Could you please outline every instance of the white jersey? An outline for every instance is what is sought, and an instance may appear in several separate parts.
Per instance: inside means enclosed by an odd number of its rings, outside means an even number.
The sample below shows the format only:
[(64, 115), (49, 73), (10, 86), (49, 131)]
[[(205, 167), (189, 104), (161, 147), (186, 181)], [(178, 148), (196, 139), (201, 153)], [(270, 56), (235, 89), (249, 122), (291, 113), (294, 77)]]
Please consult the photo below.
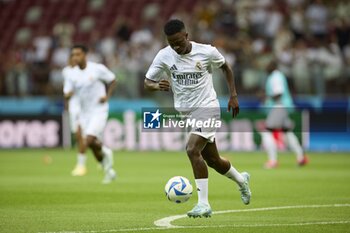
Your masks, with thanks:
[[(78, 95), (73, 95), (69, 100), (69, 113), (72, 114), (78, 114), (80, 111), (80, 107), (79, 100), (77, 96)], [(66, 86), (66, 82), (69, 82), (70, 76), (74, 75), (74, 67), (70, 66), (67, 66), (63, 68), (62, 73), (64, 81), (64, 86)]]
[(102, 112), (108, 112), (108, 102), (100, 103), (101, 97), (107, 96), (105, 84), (111, 83), (114, 79), (115, 81), (115, 76), (105, 65), (92, 62), (87, 62), (87, 66), (83, 70), (76, 66), (73, 68), (72, 73), (64, 83), (64, 93), (67, 94), (72, 92), (78, 97), (82, 113), (86, 114)]
[(217, 96), (213, 87), (212, 76), (212, 68), (219, 68), (225, 63), (225, 59), (216, 48), (210, 45), (196, 43), (191, 41), (192, 49), (190, 53), (183, 55), (178, 54), (169, 46), (166, 47), (159, 51), (149, 69), (145, 78), (159, 82), (164, 71), (171, 79), (171, 85), (174, 96), (174, 104), (176, 109), (180, 111), (183, 109), (201, 107), (213, 107), (213, 102), (217, 102)]

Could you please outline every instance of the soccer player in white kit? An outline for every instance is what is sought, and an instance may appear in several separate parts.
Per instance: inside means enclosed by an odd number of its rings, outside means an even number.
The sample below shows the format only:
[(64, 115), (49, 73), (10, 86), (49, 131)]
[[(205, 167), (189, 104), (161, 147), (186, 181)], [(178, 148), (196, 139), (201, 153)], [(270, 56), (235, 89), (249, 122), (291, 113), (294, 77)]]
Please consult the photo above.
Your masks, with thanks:
[(91, 149), (97, 161), (102, 164), (105, 174), (103, 183), (109, 183), (117, 176), (113, 168), (113, 154), (111, 150), (102, 144), (102, 135), (107, 122), (109, 105), (108, 107), (108, 99), (111, 95), (116, 85), (115, 76), (110, 70), (102, 64), (87, 61), (86, 57), (88, 50), (86, 46), (82, 45), (75, 45), (72, 49), (72, 58), (76, 65), (72, 73), (65, 82), (64, 89), (65, 97), (69, 99), (72, 95), (77, 95), (81, 107), (79, 119), (80, 120), (82, 133), (87, 147)]
[[(210, 45), (200, 44), (189, 40), (184, 23), (179, 20), (175, 19), (167, 22), (164, 27), (164, 31), (169, 45), (158, 52), (146, 75), (144, 85), (147, 90), (156, 91), (168, 91), (172, 89), (174, 96), (175, 107), (180, 113), (184, 109), (191, 109), (192, 115), (200, 117), (201, 113), (205, 112), (205, 108), (210, 109), (210, 114), (209, 118), (220, 118), (220, 107), (212, 81), (212, 68), (218, 68), (222, 69), (226, 76), (226, 80), (230, 91), (230, 97), (228, 103), (228, 111), (232, 110), (233, 118), (239, 113), (239, 106), (234, 81), (233, 72), (223, 57), (216, 48)], [(219, 156), (216, 145), (215, 138), (215, 129), (210, 129), (205, 131), (201, 129), (195, 129), (190, 132), (186, 147), (186, 151), (193, 169), (198, 195), (198, 202), (194, 208), (186, 214), (190, 217), (207, 217), (211, 216), (212, 212), (208, 199), (208, 170), (207, 166), (214, 168), (217, 172), (233, 180), (238, 184), (242, 200), (244, 204), (249, 204), (251, 195), (249, 187), (249, 174), (245, 172), (240, 173), (233, 167), (229, 161)], [(170, 82), (161, 78), (164, 72), (171, 78)]]
[[(79, 121), (80, 109), (80, 105), (78, 96), (73, 94), (69, 99), (69, 101), (65, 100), (65, 110), (68, 110), (69, 114), (70, 125), (71, 131), (74, 135), (75, 138), (78, 145), (77, 163), (71, 174), (74, 176), (83, 176), (87, 173), (86, 164), (86, 147), (81, 133), (81, 129)], [(74, 67), (75, 65), (72, 58), (72, 55), (69, 56), (68, 66), (64, 67), (62, 71), (64, 82), (65, 83), (74, 72)]]
[(309, 161), (302, 148), (296, 136), (292, 130), (292, 123), (289, 117), (289, 111), (294, 111), (294, 106), (292, 98), (290, 94), (287, 81), (285, 75), (277, 69), (277, 64), (273, 59), (267, 67), (268, 76), (265, 87), (265, 106), (269, 112), (266, 121), (266, 132), (262, 132), (262, 140), (264, 147), (268, 155), (268, 160), (265, 164), (265, 168), (268, 169), (276, 168), (278, 166), (277, 151), (277, 147), (276, 142), (272, 134), (273, 131), (283, 132), (284, 136), (289, 147), (296, 155), (298, 166), (305, 166)]

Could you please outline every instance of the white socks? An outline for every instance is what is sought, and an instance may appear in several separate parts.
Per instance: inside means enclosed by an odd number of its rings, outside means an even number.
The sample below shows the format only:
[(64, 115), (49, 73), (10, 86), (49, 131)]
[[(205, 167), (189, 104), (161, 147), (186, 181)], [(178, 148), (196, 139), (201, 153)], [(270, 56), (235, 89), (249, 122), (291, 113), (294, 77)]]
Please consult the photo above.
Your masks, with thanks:
[(286, 135), (287, 140), (288, 144), (288, 145), (292, 151), (296, 154), (297, 160), (298, 161), (302, 160), (304, 156), (303, 154), (303, 150), (296, 136), (293, 132), (287, 132)]
[(197, 187), (198, 199), (198, 204), (201, 203), (209, 205), (208, 198), (208, 178), (205, 178), (201, 179), (195, 179), (196, 187)]
[(110, 170), (113, 166), (114, 161), (113, 160), (113, 155), (111, 149), (110, 149), (106, 146), (103, 145), (102, 148), (103, 160), (101, 162), (102, 165), (105, 171), (106, 171)]
[[(272, 133), (270, 132), (265, 132), (263, 133), (262, 134), (262, 138), (264, 147), (267, 152), (269, 160), (272, 161), (276, 162), (277, 160), (277, 146), (274, 138)], [(285, 135), (289, 148), (295, 153), (298, 161), (299, 161), (303, 159), (303, 150), (296, 136), (293, 132), (286, 132)]]
[(107, 153), (111, 150), (106, 146), (104, 145), (103, 144), (101, 149), (103, 154), (104, 155), (109, 154)]
[[(208, 178), (204, 178), (200, 179), (195, 179), (196, 187), (197, 187), (198, 199), (198, 204), (201, 203), (209, 205), (208, 198)], [(224, 175), (234, 181), (240, 186), (244, 181), (244, 177), (231, 165), (229, 171)]]
[(78, 152), (77, 159), (77, 165), (81, 166), (85, 166), (87, 157), (85, 154), (79, 153)]
[(240, 186), (244, 183), (244, 178), (231, 164), (231, 166), (227, 173), (225, 174), (224, 175), (230, 179), (234, 181)]
[(266, 151), (268, 155), (269, 161), (272, 161), (277, 162), (277, 148), (275, 140), (271, 132), (263, 132), (262, 135), (262, 139), (264, 148)]

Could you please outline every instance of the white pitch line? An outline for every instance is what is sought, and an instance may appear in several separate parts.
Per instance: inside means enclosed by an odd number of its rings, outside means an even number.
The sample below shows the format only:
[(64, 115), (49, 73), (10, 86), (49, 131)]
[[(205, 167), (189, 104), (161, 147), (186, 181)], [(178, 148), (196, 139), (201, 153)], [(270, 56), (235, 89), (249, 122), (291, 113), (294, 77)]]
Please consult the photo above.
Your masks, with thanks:
[[(294, 226), (300, 226), (319, 225), (329, 225), (342, 224), (346, 224), (350, 223), (350, 221), (326, 221), (322, 222), (302, 222), (298, 223), (272, 224), (237, 224), (227, 225), (223, 225), (199, 226), (184, 226), (174, 227), (177, 228), (247, 228), (266, 227), (275, 227)], [(166, 229), (170, 229), (168, 228), (163, 228)]]
[[(340, 207), (350, 207), (350, 204), (329, 204), (327, 205), (307, 205), (289, 206), (269, 207), (258, 208), (246, 209), (232, 210), (214, 211), (213, 214), (238, 213), (239, 212), (248, 212), (269, 211), (273, 210), (292, 209), (313, 208), (319, 208)], [(187, 215), (175, 215), (156, 220), (153, 224), (158, 227), (172, 228), (176, 227), (178, 227), (171, 224), (173, 221), (187, 217)]]
[[(102, 233), (125, 232), (150, 231), (157, 230), (165, 230), (177, 228), (193, 229), (212, 228), (245, 228), (268, 227), (298, 226), (317, 225), (323, 225), (346, 224), (350, 224), (350, 220), (338, 221), (311, 222), (307, 222), (278, 224), (245, 224), (223, 225), (194, 226), (176, 226), (171, 224), (171, 222), (179, 219), (187, 217), (187, 215), (175, 215), (171, 216), (157, 220), (154, 223), (157, 227), (136, 228), (113, 229), (105, 230), (98, 230), (76, 231), (65, 231), (37, 232), (40, 233)], [(350, 204), (330, 204), (326, 205), (307, 205), (291, 206), (269, 207), (246, 209), (236, 210), (232, 210), (214, 211), (213, 214), (237, 213), (238, 212), (252, 212), (265, 211), (287, 209), (315, 208), (344, 207), (350, 207)]]
[(68, 231), (48, 232), (38, 232), (41, 233), (102, 233), (125, 232), (130, 232), (145, 231), (158, 230), (181, 229), (192, 229), (215, 228), (246, 228), (269, 227), (276, 227), (295, 226), (299, 226), (322, 225), (327, 225), (346, 224), (350, 224), (350, 221), (327, 221), (323, 222), (305, 222), (297, 223), (275, 224), (241, 224), (225, 225), (221, 225), (199, 226), (175, 226), (171, 228), (161, 227), (139, 228), (134, 228), (116, 229), (104, 230), (96, 231), (98, 230), (92, 231)]

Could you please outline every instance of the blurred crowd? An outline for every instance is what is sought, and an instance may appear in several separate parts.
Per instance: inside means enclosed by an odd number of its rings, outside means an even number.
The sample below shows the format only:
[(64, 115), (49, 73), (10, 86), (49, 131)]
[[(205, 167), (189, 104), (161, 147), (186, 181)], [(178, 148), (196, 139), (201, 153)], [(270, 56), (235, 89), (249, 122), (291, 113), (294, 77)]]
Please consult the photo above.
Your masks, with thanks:
[[(214, 45), (220, 50), (234, 70), (239, 94), (252, 95), (262, 89), (267, 75), (265, 69), (271, 59), (277, 59), (280, 69), (287, 77), (293, 93), (298, 95), (341, 96), (350, 96), (350, 1), (344, 0), (331, 1), (313, 0), (197, 0), (191, 9), (185, 8), (174, 9), (170, 18), (179, 18), (185, 22), (191, 40)], [(143, 85), (144, 75), (157, 52), (167, 44), (161, 29), (168, 18), (159, 18), (160, 6), (153, 2), (142, 9), (142, 20), (136, 23), (131, 19), (117, 15), (109, 30), (102, 32), (91, 23), (92, 18), (87, 19), (85, 23), (76, 24), (62, 19), (48, 32), (39, 28), (25, 43), (19, 43), (0, 54), (1, 67), (0, 78), (0, 94), (7, 96), (19, 96), (38, 95), (57, 96), (61, 95), (63, 82), (61, 71), (67, 64), (71, 46), (75, 43), (74, 36), (77, 31), (84, 30), (89, 33), (87, 38), (89, 50), (88, 60), (105, 63), (118, 76), (119, 86), (115, 95), (127, 98), (139, 98), (144, 96)], [(214, 79), (219, 94), (227, 94), (224, 78), (215, 78), (222, 74), (216, 71)], [(25, 40), (26, 36), (25, 32), (16, 36), (18, 41)]]

